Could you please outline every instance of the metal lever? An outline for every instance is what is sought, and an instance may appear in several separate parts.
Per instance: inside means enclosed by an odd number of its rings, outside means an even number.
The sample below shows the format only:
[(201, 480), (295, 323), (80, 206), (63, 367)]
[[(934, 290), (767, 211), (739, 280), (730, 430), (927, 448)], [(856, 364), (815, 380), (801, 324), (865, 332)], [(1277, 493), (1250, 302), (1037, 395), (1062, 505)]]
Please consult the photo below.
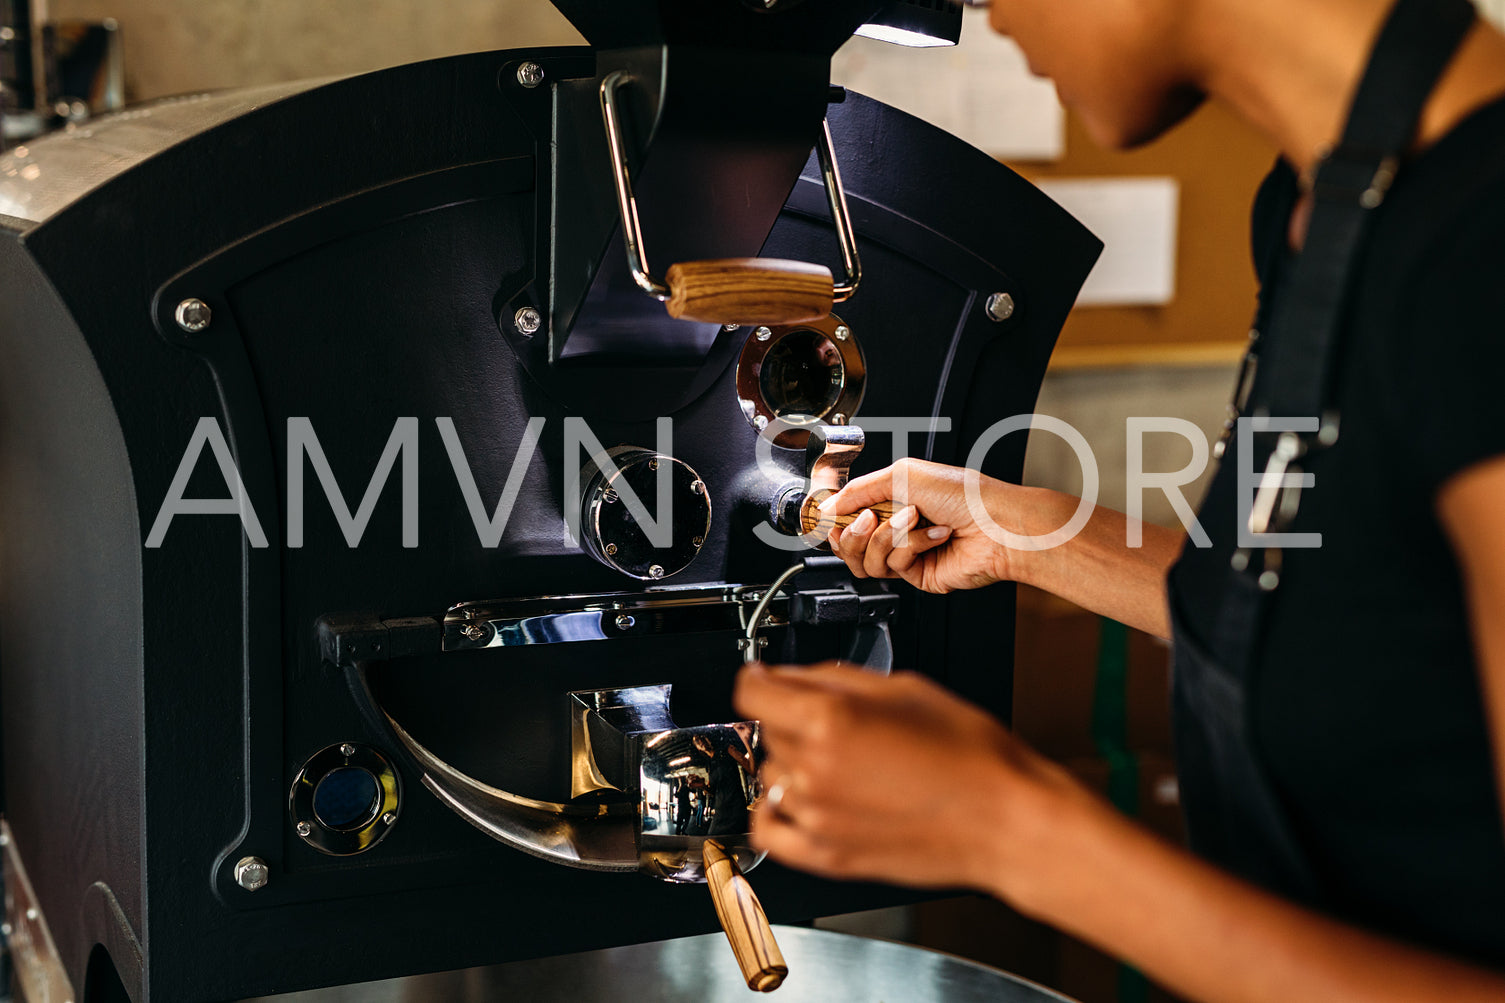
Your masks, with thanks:
[[(834, 224), (837, 231), (845, 276), (843, 282), (835, 283), (825, 266), (771, 259), (728, 259), (724, 261), (678, 263), (670, 271), (668, 283), (654, 277), (649, 267), (626, 155), (617, 91), (632, 79), (621, 70), (609, 74), (600, 84), (600, 98), (628, 264), (636, 285), (651, 297), (669, 303), (671, 315), (726, 324), (784, 324), (817, 320), (829, 314), (832, 303), (844, 302), (854, 294), (861, 280), (861, 266), (855, 237), (827, 122), (823, 121), (816, 148)], [(742, 315), (756, 301), (753, 314)]]
[(872, 511), (880, 523), (892, 518), (897, 508), (892, 501), (880, 502), (859, 511), (839, 516), (827, 516), (818, 509), (824, 501), (846, 485), (853, 465), (863, 449), (865, 437), (861, 428), (854, 425), (816, 425), (812, 427), (806, 447), (806, 468), (808, 472), (808, 485), (787, 484), (776, 496), (770, 510), (770, 520), (776, 529), (788, 534), (801, 536), (813, 547), (823, 546), (833, 528), (845, 529), (865, 511)]

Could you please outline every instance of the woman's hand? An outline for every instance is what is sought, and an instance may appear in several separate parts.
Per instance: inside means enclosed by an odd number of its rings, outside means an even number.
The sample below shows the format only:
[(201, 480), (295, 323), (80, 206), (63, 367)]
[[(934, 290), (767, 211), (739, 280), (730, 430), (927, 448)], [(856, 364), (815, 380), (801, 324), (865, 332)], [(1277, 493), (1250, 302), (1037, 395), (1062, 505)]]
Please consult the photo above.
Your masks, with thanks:
[[(1022, 884), (1040, 868), (1030, 861), (1050, 856), (1045, 850), (1059, 837), (1060, 805), (1093, 799), (1062, 771), (1017, 740), (994, 717), (913, 672), (885, 676), (835, 663), (789, 668), (748, 667), (738, 678), (735, 699), (738, 712), (760, 721), (768, 757), (763, 768), (765, 805), (754, 813), (753, 844), (786, 864), (832, 877), (870, 879), (923, 887), (964, 887), (1013, 898), (1029, 891)], [(1018, 881), (1003, 888), (999, 880), (1012, 874)]]
[[(848, 515), (891, 498), (903, 506), (884, 524), (870, 512), (829, 535), (832, 549), (857, 577), (901, 578), (923, 591), (942, 593), (1011, 581), (1038, 587), (1091, 610), (1160, 637), (1169, 637), (1169, 614), (1165, 589), (1167, 571), (1181, 551), (1183, 532), (1135, 522), (1132, 545), (1129, 522), (1124, 515), (1061, 492), (1011, 484), (966, 469), (906, 458), (887, 468), (856, 479), (821, 505), (824, 517)], [(918, 517), (933, 525), (914, 530)]]
[[(872, 512), (864, 513), (844, 530), (834, 529), (830, 536), (833, 553), (842, 558), (856, 577), (902, 578), (919, 589), (935, 593), (975, 588), (1014, 578), (1007, 551), (987, 535), (979, 519), (1001, 523), (1009, 491), (1019, 489), (973, 471), (906, 457), (884, 469), (853, 480), (821, 506), (825, 516), (847, 515), (892, 498), (903, 505), (882, 525)], [(977, 483), (973, 502), (969, 505), (966, 482), (969, 477)], [(932, 525), (924, 528), (913, 528), (921, 517)]]

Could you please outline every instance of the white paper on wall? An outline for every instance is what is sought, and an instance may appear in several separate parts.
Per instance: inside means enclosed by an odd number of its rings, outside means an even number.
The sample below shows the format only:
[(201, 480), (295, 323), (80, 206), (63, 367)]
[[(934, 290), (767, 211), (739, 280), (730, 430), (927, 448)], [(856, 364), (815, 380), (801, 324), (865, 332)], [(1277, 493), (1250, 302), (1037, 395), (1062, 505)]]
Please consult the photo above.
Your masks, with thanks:
[(921, 117), (986, 152), (1006, 160), (1043, 161), (1059, 159), (1064, 153), (1064, 114), (1051, 83), (1030, 74), (1019, 47), (990, 28), (985, 10), (966, 10), (958, 46), (910, 48), (855, 36), (837, 52), (832, 65), (832, 81)]
[(1039, 180), (1038, 187), (1084, 224), (1105, 243), (1104, 250), (1078, 297), (1077, 306), (1163, 305), (1174, 299), (1179, 198), (1179, 183), (1170, 177)]

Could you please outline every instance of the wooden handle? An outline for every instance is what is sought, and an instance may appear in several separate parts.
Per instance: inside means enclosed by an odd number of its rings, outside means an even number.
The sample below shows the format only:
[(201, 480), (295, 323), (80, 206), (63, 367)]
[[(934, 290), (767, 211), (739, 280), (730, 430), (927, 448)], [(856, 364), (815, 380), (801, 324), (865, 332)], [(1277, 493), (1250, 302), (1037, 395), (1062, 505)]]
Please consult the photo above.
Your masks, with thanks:
[[(804, 534), (814, 534), (822, 540), (828, 536), (833, 528), (847, 529), (865, 511), (872, 511), (877, 517), (879, 525), (890, 519), (899, 510), (893, 501), (883, 501), (853, 513), (832, 517), (819, 511), (819, 505), (834, 493), (829, 489), (822, 489), (809, 494), (801, 508), (801, 529)], [(927, 525), (922, 518), (912, 529)]]
[(731, 945), (749, 989), (759, 992), (771, 992), (779, 986), (787, 975), (788, 969), (762, 907), (745, 876), (718, 842), (707, 838), (703, 846), (706, 879), (718, 917)]
[(833, 304), (834, 281), (828, 268), (807, 262), (759, 258), (738, 258), (676, 263), (670, 266), (665, 277), (671, 294), (666, 307), (672, 318), (731, 325), (783, 325), (814, 322), (829, 316)]

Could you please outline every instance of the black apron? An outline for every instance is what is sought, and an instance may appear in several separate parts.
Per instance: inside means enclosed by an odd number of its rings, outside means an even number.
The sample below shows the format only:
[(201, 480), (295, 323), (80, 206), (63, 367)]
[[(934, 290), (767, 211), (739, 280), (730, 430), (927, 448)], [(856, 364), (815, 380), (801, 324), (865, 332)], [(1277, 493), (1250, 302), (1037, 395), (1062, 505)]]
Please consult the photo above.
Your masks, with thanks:
[[(1469, 0), (1399, 0), (1380, 33), (1353, 102), (1340, 146), (1321, 161), (1313, 185), (1315, 205), (1304, 248), (1292, 263), (1277, 302), (1263, 303), (1250, 358), (1246, 360), (1238, 411), (1247, 416), (1312, 419), (1310, 429), (1255, 436), (1253, 469), (1267, 471), (1253, 502), (1250, 523), (1260, 533), (1285, 532), (1299, 503), (1299, 487), (1283, 485), (1283, 475), (1299, 473), (1303, 456), (1336, 443), (1340, 417), (1331, 409), (1332, 375), (1345, 304), (1373, 210), (1382, 203), (1405, 152), (1412, 145), (1422, 107), (1477, 16)], [(1221, 606), (1214, 622), (1193, 633), (1184, 619), (1177, 575), (1170, 576), (1170, 604), (1174, 641), (1173, 700), (1179, 780), (1191, 847), (1199, 855), (1271, 890), (1315, 906), (1324, 900), (1320, 881), (1252, 743), (1249, 690), (1258, 661), (1260, 632), (1266, 608), (1279, 586), (1281, 551), (1256, 545), (1237, 550), (1223, 577)]]

